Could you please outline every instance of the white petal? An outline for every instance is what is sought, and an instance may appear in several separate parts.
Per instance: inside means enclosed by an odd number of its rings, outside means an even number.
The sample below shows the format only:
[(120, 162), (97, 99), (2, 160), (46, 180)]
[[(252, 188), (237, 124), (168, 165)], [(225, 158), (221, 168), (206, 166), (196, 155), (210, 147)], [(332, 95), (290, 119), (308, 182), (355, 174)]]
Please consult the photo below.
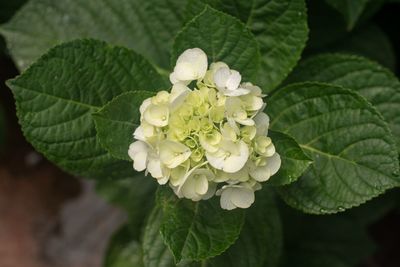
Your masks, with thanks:
[(169, 76), (170, 81), (172, 84), (176, 84), (176, 83), (180, 82), (176, 76), (176, 75), (173, 71)]
[(188, 49), (181, 54), (178, 58), (173, 74), (170, 75), (170, 79), (173, 84), (180, 81), (185, 82), (200, 79), (204, 77), (206, 73), (208, 65), (207, 56), (201, 49), (197, 48)]
[(177, 64), (175, 68), (174, 67), (174, 72), (178, 81), (189, 81), (197, 79), (198, 76), (196, 66), (191, 62), (183, 62), (178, 64)]
[(259, 87), (255, 85), (254, 85), (250, 82), (244, 82), (246, 83), (242, 83), (240, 87), (250, 90), (251, 94), (255, 96), (262, 97), (267, 96), (264, 94), (262, 94), (262, 89)]
[(264, 156), (269, 157), (273, 156), (275, 153), (276, 152), (275, 147), (273, 144), (270, 144), (266, 149), (265, 153), (263, 153)]
[(172, 112), (179, 108), (184, 102), (191, 90), (184, 84), (180, 82), (174, 85), (171, 91), (170, 100), (170, 108), (171, 112)]
[(221, 194), (220, 203), (222, 209), (228, 210), (232, 210), (236, 208), (236, 207), (232, 202), (231, 200), (233, 192), (233, 188), (228, 188), (224, 190), (223, 190)]
[(208, 192), (209, 184), (208, 180), (213, 178), (213, 174), (210, 170), (206, 169), (196, 169), (189, 175), (184, 183), (177, 191), (178, 193), (186, 198), (191, 199), (194, 201), (198, 201), (202, 199), (204, 195)]
[(242, 125), (251, 126), (255, 125), (255, 123), (253, 119), (249, 118), (245, 119), (236, 119), (236, 123), (237, 122)]
[(151, 98), (148, 98), (144, 100), (141, 105), (139, 109), (141, 114), (145, 113), (144, 112), (151, 103)]
[(226, 85), (227, 82), (230, 76), (230, 71), (228, 67), (221, 67), (215, 72), (214, 77), (214, 81), (218, 89), (225, 89)]
[[(241, 76), (239, 72), (235, 70), (230, 70), (230, 74), (229, 77), (226, 82), (226, 88), (231, 91), (236, 90), (239, 86), (241, 80)], [(247, 91), (246, 89), (245, 91)]]
[(237, 187), (239, 188), (234, 188), (234, 190), (231, 196), (231, 201), (236, 207), (243, 208), (248, 208), (254, 203), (255, 199), (254, 191), (250, 188), (246, 187)]
[(171, 90), (170, 97), (170, 103), (172, 103), (180, 96), (184, 93), (189, 93), (191, 90), (183, 83), (179, 82), (179, 83), (174, 84)]
[(180, 165), (172, 169), (171, 168), (171, 173), (170, 182), (172, 185), (177, 187), (181, 186), (184, 182), (186, 180), (184, 180), (186, 176), (189, 171), (190, 166), (190, 162), (188, 159), (187, 161)]
[(262, 112), (258, 113), (253, 119), (255, 122), (255, 124), (257, 129), (257, 133), (256, 134), (260, 136), (260, 135), (263, 136), (267, 135), (268, 131), (269, 125), (270, 120), (268, 115)]
[(208, 190), (202, 197), (203, 200), (205, 200), (209, 199), (214, 196), (215, 192), (216, 192), (217, 184), (212, 182), (209, 182), (208, 186)]
[(147, 166), (147, 170), (150, 172), (151, 176), (157, 179), (161, 178), (163, 177), (162, 166), (160, 160), (155, 158), (150, 157)]
[(143, 130), (143, 129), (140, 125), (139, 128), (138, 126), (134, 132), (134, 138), (141, 141), (145, 141), (145, 136)]
[(281, 158), (279, 154), (277, 153), (276, 153), (271, 157), (267, 158), (267, 162), (266, 166), (270, 169), (271, 175), (271, 176), (278, 172), (279, 168), (280, 170), (281, 162)]
[(213, 62), (215, 63), (211, 63), (210, 68), (210, 69), (214, 75), (219, 69), (225, 67), (223, 68), (227, 68), (229, 69), (228, 65), (226, 63), (222, 62)]
[(157, 179), (157, 182), (161, 185), (163, 185), (167, 183), (169, 179), (169, 177), (164, 177)]
[(141, 152), (136, 154), (135, 159), (133, 165), (134, 169), (137, 171), (142, 171), (146, 169), (147, 157), (147, 152)]
[(208, 181), (206, 176), (205, 175), (201, 175), (197, 180), (196, 178), (195, 190), (197, 194), (202, 195), (206, 194), (208, 190)]
[(265, 165), (266, 166), (260, 166), (250, 165), (249, 173), (252, 178), (259, 182), (263, 182), (268, 180), (271, 176), (271, 171), (269, 167)]
[(227, 90), (223, 93), (227, 96), (236, 96), (247, 95), (250, 91), (246, 89), (242, 88), (237, 88), (237, 89), (230, 91), (232, 90)]
[(147, 153), (149, 148), (147, 144), (141, 141), (137, 141), (133, 143), (129, 146), (128, 153), (129, 157), (133, 160), (134, 160), (137, 154), (142, 152), (146, 152)]
[(239, 155), (234, 155), (232, 154), (231, 156), (227, 157), (224, 163), (223, 171), (230, 173), (234, 173), (239, 171), (239, 170), (243, 168), (247, 161), (249, 156), (249, 151), (248, 147), (246, 143), (240, 140), (239, 145)]
[(217, 169), (222, 170), (224, 166), (225, 160), (224, 155), (213, 153), (206, 152), (205, 154), (208, 162), (209, 162), (211, 166)]
[(146, 122), (157, 127), (163, 127), (167, 125), (168, 125), (169, 115), (169, 110), (167, 106), (163, 105), (149, 105), (151, 106), (147, 107), (144, 113), (143, 117)]

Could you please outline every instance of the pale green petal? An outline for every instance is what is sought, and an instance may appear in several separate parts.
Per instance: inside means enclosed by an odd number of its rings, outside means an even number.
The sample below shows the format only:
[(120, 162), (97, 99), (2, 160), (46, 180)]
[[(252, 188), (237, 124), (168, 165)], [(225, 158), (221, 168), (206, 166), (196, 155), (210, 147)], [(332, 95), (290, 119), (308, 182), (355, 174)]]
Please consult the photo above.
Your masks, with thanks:
[(146, 109), (143, 117), (146, 122), (157, 127), (164, 127), (164, 126), (168, 125), (169, 114), (169, 110), (167, 106), (163, 105), (149, 105)]
[(190, 157), (191, 153), (190, 149), (181, 143), (167, 140), (163, 140), (159, 145), (160, 157), (161, 162), (171, 169), (176, 167), (185, 161)]

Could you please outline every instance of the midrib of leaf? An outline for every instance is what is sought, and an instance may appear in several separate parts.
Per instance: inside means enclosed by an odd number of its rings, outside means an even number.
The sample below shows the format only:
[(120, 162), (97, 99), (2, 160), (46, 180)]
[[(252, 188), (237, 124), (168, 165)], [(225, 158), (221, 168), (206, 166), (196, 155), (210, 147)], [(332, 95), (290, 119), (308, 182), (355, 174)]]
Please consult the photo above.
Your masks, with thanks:
[[(312, 100), (319, 99), (321, 98), (321, 95), (320, 95), (309, 98), (307, 98), (301, 101), (299, 101), (292, 105), (284, 109), (280, 112), (278, 116), (274, 117), (270, 124), (270, 128), (273, 128), (274, 124), (288, 111), (292, 108)], [(324, 94), (323, 96), (327, 97), (330, 96), (340, 96), (344, 94), (338, 93), (334, 93), (332, 94)], [(318, 115), (311, 117), (307, 118), (307, 120), (318, 116), (322, 115), (326, 115), (324, 114), (318, 114)], [(337, 111), (346, 109), (350, 109), (348, 108), (343, 108), (345, 109), (341, 109), (331, 110), (330, 112), (331, 114), (331, 111)], [(303, 121), (297, 122), (300, 123), (306, 120), (301, 120)]]
[[(300, 147), (306, 150), (328, 157), (329, 159), (332, 158), (338, 159), (354, 165), (356, 166), (360, 166), (379, 174), (382, 175), (386, 176), (386, 174), (380, 172), (367, 166), (354, 161), (350, 160), (346, 158), (343, 158), (337, 155), (330, 154), (326, 152), (320, 150), (306, 145), (299, 144)], [(391, 177), (388, 177), (392, 180), (395, 180)], [(373, 186), (371, 185), (370, 185), (371, 187)]]
[(34, 93), (38, 95), (44, 95), (48, 97), (57, 99), (65, 102), (70, 103), (87, 108), (95, 110), (97, 110), (101, 107), (97, 106), (91, 105), (87, 103), (79, 102), (75, 100), (70, 99), (66, 99), (55, 95), (47, 94), (49, 93), (40, 92), (26, 88), (17, 85), (13, 85), (20, 89), (28, 91)]
[(192, 220), (187, 232), (186, 236), (181, 249), (180, 250), (180, 255), (178, 263), (182, 258), (182, 255), (185, 248), (187, 244), (189, 235), (192, 232), (195, 220), (199, 207), (199, 203), (198, 201), (195, 205), (195, 209), (193, 215)]
[(249, 12), (249, 15), (245, 24), (246, 24), (247, 27), (251, 28), (252, 21), (254, 12), (255, 5), (255, 1), (257, 0), (252, 0), (252, 3), (251, 8)]

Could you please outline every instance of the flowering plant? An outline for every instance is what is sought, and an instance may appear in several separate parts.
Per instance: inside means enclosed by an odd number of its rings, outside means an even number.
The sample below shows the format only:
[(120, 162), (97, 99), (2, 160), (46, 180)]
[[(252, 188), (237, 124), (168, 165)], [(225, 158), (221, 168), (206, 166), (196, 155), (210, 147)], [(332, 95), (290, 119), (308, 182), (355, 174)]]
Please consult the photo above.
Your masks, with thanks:
[[(254, 191), (261, 188), (260, 182), (265, 182), (279, 170), (281, 160), (271, 140), (268, 136), (269, 116), (262, 112), (265, 105), (261, 88), (250, 83), (241, 83), (241, 74), (235, 70), (231, 70), (224, 62), (212, 63), (208, 71), (207, 56), (201, 49), (196, 48), (187, 50), (180, 55), (170, 78), (173, 85), (170, 93), (162, 90), (152, 97), (145, 99), (140, 107), (141, 123), (133, 135), (138, 140), (129, 146), (129, 155), (134, 162), (134, 168), (138, 171), (146, 170), (161, 184), (169, 183), (177, 196), (197, 201), (213, 197), (218, 183), (226, 183), (216, 193), (221, 196), (221, 207), (230, 210), (236, 208), (248, 208), (254, 201)], [(193, 90), (186, 86), (195, 80), (197, 88)]]
[[(347, 241), (349, 234), (339, 231), (344, 228), (357, 235), (360, 246), (366, 244), (363, 228), (358, 225), (358, 220), (380, 212), (374, 209), (365, 216), (362, 207), (354, 212), (321, 219), (296, 213), (281, 203), (285, 203), (301, 212), (321, 215), (339, 213), (356, 207), (399, 185), (400, 115), (400, 83), (390, 70), (365, 57), (372, 58), (390, 68), (393, 64), (364, 47), (384, 34), (375, 28), (355, 23), (359, 17), (365, 19), (377, 8), (368, 11), (367, 0), (345, 6), (329, 0), (307, 5), (304, 0), (71, 0), (65, 1), (31, 0), (10, 22), (0, 27), (0, 31), (6, 38), (10, 52), (22, 74), (7, 83), (15, 97), (18, 118), (25, 136), (34, 148), (65, 171), (80, 177), (95, 179), (99, 192), (128, 211), (127, 225), (110, 245), (109, 264), (116, 267), (113, 251), (127, 264), (137, 266), (260, 266), (321, 266), (321, 262), (337, 266), (347, 262), (337, 257), (359, 246), (343, 246), (343, 253), (332, 247), (332, 237)], [(344, 29), (338, 28), (338, 16), (328, 15), (337, 10), (344, 14), (348, 20)], [(384, 41), (377, 47), (388, 47)]]

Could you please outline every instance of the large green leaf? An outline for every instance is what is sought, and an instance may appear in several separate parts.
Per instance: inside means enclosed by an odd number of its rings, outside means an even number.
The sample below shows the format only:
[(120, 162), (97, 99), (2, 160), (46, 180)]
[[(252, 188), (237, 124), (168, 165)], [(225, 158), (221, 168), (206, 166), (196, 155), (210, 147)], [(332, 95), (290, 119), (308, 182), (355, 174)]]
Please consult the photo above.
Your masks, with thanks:
[(167, 188), (159, 188), (158, 193), (157, 202), (162, 208), (163, 215), (162, 222), (160, 227), (163, 238), (173, 254), (176, 262), (178, 263), (183, 259), (188, 259), (198, 261), (213, 257), (220, 254), (233, 244), (239, 236), (244, 220), (244, 210), (239, 210), (227, 211), (220, 208), (219, 199), (215, 198), (205, 201), (195, 202), (185, 199), (179, 199)]
[(312, 161), (309, 157), (305, 155), (301, 148), (296, 142), (293, 138), (282, 133), (277, 132), (273, 131), (269, 131), (268, 135), (271, 137), (278, 153), (281, 157), (282, 163), (278, 173), (271, 177), (268, 183), (276, 186), (289, 184), (297, 180), (306, 170), (312, 163)]
[(274, 267), (278, 266), (282, 250), (282, 230), (280, 216), (278, 209), (274, 200), (274, 196), (272, 191), (265, 187), (263, 190), (256, 193), (256, 202), (249, 209), (246, 213), (246, 220), (239, 238), (228, 250), (221, 255), (209, 260), (207, 266), (218, 267)]
[(196, 14), (200, 12), (205, 3), (217, 9), (237, 17), (252, 31), (260, 45), (261, 57), (261, 68), (257, 78), (259, 84), (265, 92), (269, 92), (277, 86), (288, 75), (299, 59), (306, 43), (308, 34), (306, 8), (304, 0), (237, 0), (233, 1), (229, 0), (190, 0), (188, 6), (187, 12), (190, 14)]
[(189, 48), (198, 47), (205, 51), (209, 58), (209, 62), (224, 61), (232, 68), (240, 71), (243, 76), (244, 80), (251, 79), (258, 71), (260, 59), (259, 51), (257, 42), (254, 37), (244, 24), (237, 19), (231, 16), (207, 6), (201, 13), (190, 21), (177, 36), (173, 45), (172, 60), (172, 64), (174, 64), (178, 56), (185, 50)]
[(315, 216), (307, 215), (284, 208), (282, 210), (283, 229), (285, 233), (285, 238), (284, 243), (285, 249), (281, 266), (284, 267), (319, 267), (323, 266), (330, 267), (351, 267), (358, 266), (364, 259), (372, 254), (374, 250), (374, 245), (372, 241), (369, 237), (365, 228), (356, 221), (348, 218), (344, 214), (328, 216)]
[(154, 92), (148, 91), (131, 91), (123, 94), (115, 98), (104, 106), (101, 110), (93, 114), (93, 117), (95, 122), (99, 140), (103, 147), (114, 157), (125, 160), (130, 160), (127, 153), (129, 146), (133, 141), (133, 133), (140, 123), (140, 115), (139, 108), (143, 101), (144, 100), (154, 95)]
[(42, 57), (25, 72), (20, 76), (8, 82), (16, 100), (17, 112), (21, 126), (26, 137), (39, 152), (64, 169), (72, 173), (88, 177), (124, 175), (126, 171), (133, 172), (130, 162), (119, 161), (112, 158), (108, 152), (102, 148), (97, 139), (95, 126), (91, 114), (97, 111), (116, 96), (124, 92), (137, 89), (150, 90), (158, 90), (165, 86), (162, 79), (144, 58), (139, 55), (125, 48), (112, 47), (100, 41), (88, 40), (78, 40), (58, 46)]
[(154, 199), (156, 188), (157, 188), (155, 180), (149, 176), (146, 177), (141, 174), (137, 174), (135, 177), (115, 180), (109, 179), (100, 180), (96, 182), (96, 191), (98, 194), (109, 202), (124, 209), (128, 214), (129, 226), (131, 234), (137, 241), (139, 239), (143, 224), (143, 218), (147, 216), (154, 203)]
[[(244, 226), (238, 239), (229, 249), (222, 254), (213, 258), (199, 262), (182, 262), (178, 266), (186, 267), (190, 266), (229, 267), (270, 267), (277, 266), (280, 258), (282, 246), (282, 233), (280, 217), (272, 192), (265, 187), (262, 191), (257, 192), (257, 200), (253, 206), (248, 210)], [(146, 267), (173, 267), (175, 266), (172, 254), (162, 240), (159, 230), (163, 219), (162, 210), (157, 206), (148, 219), (147, 223), (143, 236), (143, 247), (144, 263)]]
[(281, 131), (293, 137), (314, 161), (313, 165), (309, 169), (298, 181), (287, 186), (281, 187), (280, 193), (288, 204), (306, 212), (318, 214), (338, 212), (361, 204), (368, 200), (381, 194), (387, 189), (400, 185), (398, 155), (394, 139), (389, 129), (379, 113), (363, 98), (354, 92), (334, 85), (315, 83), (300, 83), (280, 89), (270, 98), (267, 112), (271, 117), (271, 126), (273, 130)]
[(182, 26), (182, 19), (185, 6), (185, 0), (67, 0), (60, 1), (46, 0), (31, 0), (22, 8), (10, 22), (3, 26), (1, 31), (5, 36), (12, 55), (20, 69), (24, 69), (50, 48), (59, 43), (80, 38), (93, 38), (134, 49), (149, 58), (153, 62), (163, 67), (169, 67), (169, 52), (172, 44), (173, 38)]
[(130, 231), (130, 228), (126, 225), (119, 230), (113, 236), (109, 244), (105, 255), (103, 267), (144, 267), (142, 259), (142, 250), (139, 242), (134, 239), (134, 237)]
[(143, 232), (142, 240), (143, 252), (143, 261), (145, 267), (174, 267), (175, 265), (173, 256), (168, 247), (165, 245), (160, 233), (160, 228), (162, 221), (162, 210), (160, 206), (155, 206), (147, 220), (147, 222)]
[(400, 82), (391, 72), (377, 64), (361, 57), (348, 55), (334, 54), (324, 54), (306, 60), (299, 65), (288, 79), (288, 82), (313, 81), (325, 82), (339, 85), (356, 91), (366, 98), (370, 102), (374, 105), (388, 123), (396, 141), (399, 151), (400, 149)]

